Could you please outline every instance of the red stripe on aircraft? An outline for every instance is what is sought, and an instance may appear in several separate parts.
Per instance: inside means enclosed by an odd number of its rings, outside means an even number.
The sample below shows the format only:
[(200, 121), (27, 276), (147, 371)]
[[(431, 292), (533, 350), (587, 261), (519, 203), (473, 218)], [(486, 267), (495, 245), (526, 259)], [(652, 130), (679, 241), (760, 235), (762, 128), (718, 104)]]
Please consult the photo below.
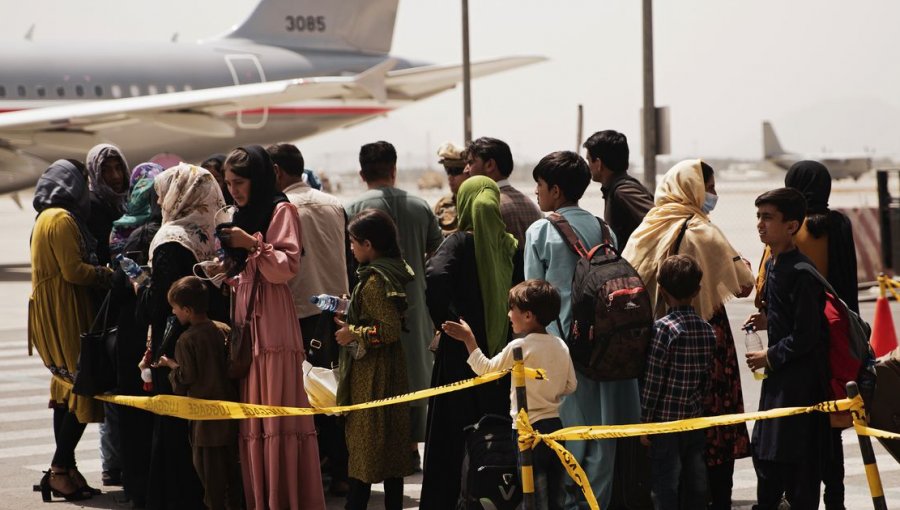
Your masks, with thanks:
[[(392, 108), (378, 107), (270, 107), (267, 112), (271, 115), (376, 115), (391, 112)], [(250, 110), (244, 110), (240, 113), (247, 115), (262, 114), (265, 109), (254, 109)], [(31, 110), (27, 108), (20, 108), (18, 109), (0, 109), (0, 113), (7, 113), (26, 110)], [(238, 112), (233, 112), (229, 115), (234, 115)]]

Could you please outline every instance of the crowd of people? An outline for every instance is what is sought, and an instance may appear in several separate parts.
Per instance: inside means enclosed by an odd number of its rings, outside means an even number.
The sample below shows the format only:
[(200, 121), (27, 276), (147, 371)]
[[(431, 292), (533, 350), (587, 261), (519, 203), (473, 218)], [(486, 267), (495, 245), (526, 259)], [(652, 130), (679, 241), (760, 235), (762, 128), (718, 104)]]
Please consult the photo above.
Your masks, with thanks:
[[(120, 485), (136, 508), (324, 509), (326, 493), (345, 497), (347, 510), (367, 508), (373, 483), (384, 483), (386, 509), (403, 508), (403, 477), (422, 471), (421, 509), (456, 509), (461, 496), (467, 428), (487, 415), (515, 416), (518, 408), (509, 377), (428, 399), (344, 414), (195, 422), (97, 401), (71, 390), (78, 368), (80, 340), (101, 311), (118, 326), (115, 394), (144, 396), (167, 394), (276, 406), (308, 407), (303, 361), (338, 372), (337, 404), (356, 404), (455, 382), (512, 365), (512, 348), (522, 348), (526, 365), (548, 369), (550, 381), (527, 381), (531, 426), (543, 433), (570, 426), (654, 422), (744, 412), (739, 362), (725, 303), (756, 291), (758, 311), (743, 324), (769, 333), (767, 350), (747, 353), (746, 365), (765, 372), (759, 409), (813, 404), (830, 397), (823, 287), (794, 264), (810, 260), (854, 311), (858, 310), (852, 230), (845, 216), (828, 208), (831, 178), (822, 164), (802, 161), (788, 172), (784, 186), (757, 197), (757, 231), (767, 249), (757, 275), (709, 217), (718, 200), (714, 168), (700, 160), (684, 160), (667, 171), (653, 194), (627, 173), (630, 149), (623, 133), (601, 130), (584, 141), (585, 157), (567, 150), (548, 154), (532, 169), (536, 201), (510, 184), (514, 156), (504, 141), (482, 136), (462, 148), (447, 143), (437, 151), (452, 192), (433, 206), (397, 186), (397, 153), (383, 140), (361, 146), (358, 171), (368, 190), (346, 203), (324, 192), (295, 145), (247, 146), (166, 169), (149, 161), (130, 168), (121, 149), (104, 143), (89, 151), (85, 162), (61, 159), (50, 165), (37, 183), (33, 204), (38, 213), (31, 239), (33, 291), (29, 303), (29, 339), (54, 377), (49, 389), (57, 451), (38, 487), (45, 499), (83, 500), (100, 493), (78, 471), (74, 452), (87, 423), (99, 423), (103, 486)], [(752, 456), (758, 479), (758, 509), (775, 509), (785, 498), (794, 509), (818, 508), (821, 482), (827, 509), (843, 509), (843, 461), (840, 435), (823, 416), (805, 415), (756, 423), (752, 440), (744, 424), (632, 439), (569, 442), (566, 447), (582, 467), (601, 508), (730, 509), (735, 459)], [(565, 221), (586, 251), (600, 245), (633, 266), (649, 299), (653, 323), (640, 377), (601, 381), (575, 369), (567, 346), (573, 340), (573, 277), (580, 258), (558, 225)], [(587, 502), (545, 445), (533, 454), (541, 508), (587, 508)], [(578, 205), (592, 181), (599, 183), (605, 203), (602, 219)], [(249, 343), (249, 370), (235, 375), (237, 338)], [(324, 310), (309, 300), (322, 294), (343, 300), (345, 306)], [(634, 498), (634, 477), (645, 479), (650, 489)], [(125, 271), (128, 259), (145, 268), (140, 278)]]

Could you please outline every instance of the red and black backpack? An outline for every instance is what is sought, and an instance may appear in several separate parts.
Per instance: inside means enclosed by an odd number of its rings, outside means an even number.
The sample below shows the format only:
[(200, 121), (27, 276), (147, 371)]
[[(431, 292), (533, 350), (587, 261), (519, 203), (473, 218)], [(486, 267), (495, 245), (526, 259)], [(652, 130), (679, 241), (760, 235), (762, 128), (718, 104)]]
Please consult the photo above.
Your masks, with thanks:
[(554, 225), (569, 247), (579, 257), (572, 281), (572, 324), (570, 332), (563, 332), (575, 369), (594, 380), (606, 381), (643, 377), (648, 345), (652, 337), (654, 319), (649, 295), (637, 271), (615, 250), (608, 225), (598, 218), (601, 227), (603, 241), (588, 251), (565, 217), (557, 213), (551, 213), (547, 218)]

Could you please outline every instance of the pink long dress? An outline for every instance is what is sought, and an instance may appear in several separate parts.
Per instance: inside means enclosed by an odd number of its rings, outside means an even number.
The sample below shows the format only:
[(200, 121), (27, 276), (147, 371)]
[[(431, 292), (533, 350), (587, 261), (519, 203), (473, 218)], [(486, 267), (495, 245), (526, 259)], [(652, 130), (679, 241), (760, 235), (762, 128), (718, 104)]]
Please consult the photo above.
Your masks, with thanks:
[[(248, 403), (281, 406), (310, 407), (303, 385), (302, 364), (304, 357), (301, 335), (288, 282), (298, 271), (301, 248), (301, 230), (299, 218), (293, 206), (283, 202), (276, 207), (264, 241), (259, 233), (252, 234), (261, 242), (262, 249), (249, 256), (246, 267), (237, 279), (235, 323), (242, 322), (246, 312), (254, 275), (259, 267), (262, 280), (258, 288), (253, 323), (254, 352), (249, 374), (240, 384), (241, 401)], [(314, 421), (312, 416), (241, 420), (239, 445), (244, 489), (248, 510), (325, 509), (325, 504)]]

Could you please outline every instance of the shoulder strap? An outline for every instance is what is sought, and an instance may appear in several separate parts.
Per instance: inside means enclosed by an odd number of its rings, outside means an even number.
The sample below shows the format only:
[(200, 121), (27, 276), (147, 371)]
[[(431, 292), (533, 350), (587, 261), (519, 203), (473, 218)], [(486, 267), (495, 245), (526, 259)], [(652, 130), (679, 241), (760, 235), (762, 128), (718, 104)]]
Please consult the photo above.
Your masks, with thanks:
[(255, 306), (257, 291), (259, 286), (259, 282), (261, 275), (259, 268), (258, 267), (255, 273), (250, 296), (248, 304), (247, 313), (244, 320), (246, 322), (253, 319), (252, 318)]
[[(814, 266), (807, 262), (798, 262), (793, 266), (797, 270), (806, 272), (812, 275), (815, 279), (821, 283), (826, 290), (839, 300), (841, 299), (838, 294), (827, 280)], [(844, 304), (845, 308), (846, 304)]]
[(547, 218), (554, 226), (563, 238), (570, 249), (577, 255), (582, 258), (589, 258), (589, 253), (569, 222), (559, 213), (554, 212), (547, 215)]
[[(104, 300), (100, 308), (97, 313), (93, 322), (90, 329), (91, 332), (98, 332), (107, 330), (108, 319), (108, 315), (109, 307), (112, 291), (111, 289), (106, 295)], [(102, 329), (98, 331), (96, 328), (99, 321), (101, 317), (102, 314), (103, 320), (102, 325)]]
[(672, 253), (673, 255), (678, 254), (681, 245), (687, 229), (689, 223), (693, 217), (693, 215), (686, 220), (685, 220), (676, 239), (674, 244)]

